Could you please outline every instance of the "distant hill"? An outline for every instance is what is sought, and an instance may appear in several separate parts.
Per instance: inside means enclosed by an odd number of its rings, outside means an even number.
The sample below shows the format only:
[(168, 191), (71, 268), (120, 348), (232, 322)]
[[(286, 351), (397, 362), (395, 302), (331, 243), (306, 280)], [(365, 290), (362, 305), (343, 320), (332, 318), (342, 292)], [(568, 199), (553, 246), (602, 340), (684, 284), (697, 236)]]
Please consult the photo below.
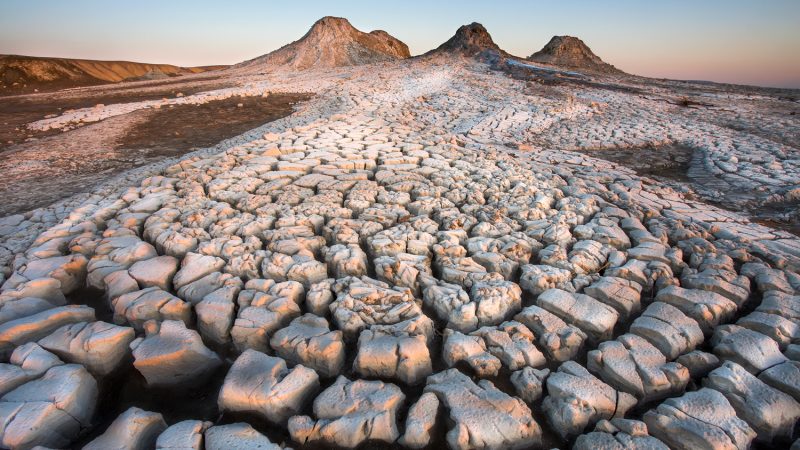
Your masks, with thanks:
[(460, 27), (451, 38), (441, 45), (426, 54), (433, 54), (452, 53), (467, 56), (475, 56), (487, 51), (502, 53), (502, 51), (482, 24), (475, 22)]
[(298, 70), (350, 66), (408, 58), (410, 54), (407, 45), (383, 31), (378, 30), (365, 33), (353, 27), (347, 19), (334, 17), (324, 17), (315, 23), (303, 37), (270, 53), (239, 64), (234, 67), (280, 67)]
[(123, 61), (106, 61), (12, 55), (0, 55), (0, 94), (30, 92), (34, 90), (47, 91), (82, 86), (87, 86), (126, 81), (167, 78), (219, 69), (227, 66), (181, 67), (165, 64), (153, 64)]
[(542, 49), (529, 57), (528, 60), (552, 65), (565, 68), (576, 69), (583, 71), (611, 74), (620, 74), (625, 73), (611, 65), (606, 63), (596, 55), (592, 51), (583, 41), (578, 38), (571, 36), (554, 36)]

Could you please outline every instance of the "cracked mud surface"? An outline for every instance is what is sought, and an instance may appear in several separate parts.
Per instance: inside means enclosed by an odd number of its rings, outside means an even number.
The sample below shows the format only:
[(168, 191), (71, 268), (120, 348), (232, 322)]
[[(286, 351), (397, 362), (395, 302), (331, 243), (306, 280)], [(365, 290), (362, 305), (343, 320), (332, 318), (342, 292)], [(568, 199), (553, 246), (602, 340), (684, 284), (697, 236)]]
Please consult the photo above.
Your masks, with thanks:
[[(301, 73), (237, 74), (236, 86), (195, 93), (160, 105), (197, 113), (188, 121), (167, 111), (160, 122), (136, 119), (156, 111), (150, 100), (75, 111), (30, 124), (37, 129), (74, 128), (65, 137), (124, 122), (137, 146), (147, 146), (152, 129), (171, 139), (150, 149), (158, 154), (183, 151), (183, 137), (202, 114), (233, 120), (244, 108), (229, 106), (243, 95), (256, 102), (262, 93), (315, 93), (290, 115), (256, 127), (216, 147), (142, 166), (55, 205), (1, 219), (0, 369), (17, 381), (0, 396), (4, 446), (33, 442), (66, 448), (121, 436), (213, 442), (217, 432), (239, 442), (270, 441), (279, 447), (442, 448), (597, 448), (606, 444), (638, 449), (695, 446), (753, 448), (791, 445), (800, 411), (800, 242), (795, 235), (751, 221), (743, 212), (760, 202), (777, 206), (784, 214), (797, 209), (799, 165), (791, 139), (800, 124), (785, 112), (795, 107), (774, 93), (600, 76), (577, 84), (548, 75), (507, 75), (475, 61), (432, 58)], [(28, 424), (17, 411), (35, 414), (34, 387), (63, 402), (65, 411), (81, 411), (79, 427), (58, 425), (58, 411), (41, 412), (38, 422), (60, 427), (58, 438)], [(657, 99), (677, 99), (689, 91), (717, 107), (700, 112)], [(709, 199), (741, 206), (724, 210), (708, 203)], [(59, 387), (64, 374), (81, 381)], [(211, 109), (218, 100), (229, 109)]]

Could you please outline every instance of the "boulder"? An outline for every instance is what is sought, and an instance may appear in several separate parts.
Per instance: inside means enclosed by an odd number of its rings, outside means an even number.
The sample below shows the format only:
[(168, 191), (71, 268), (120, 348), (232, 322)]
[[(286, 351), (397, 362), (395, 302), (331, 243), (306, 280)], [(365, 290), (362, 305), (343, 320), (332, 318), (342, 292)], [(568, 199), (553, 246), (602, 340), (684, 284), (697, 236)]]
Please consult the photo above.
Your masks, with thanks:
[(94, 439), (90, 443), (83, 447), (83, 450), (148, 450), (153, 448), (159, 435), (167, 428), (161, 414), (142, 410), (136, 407), (131, 407), (116, 418), (103, 434)]
[(156, 441), (155, 446), (156, 450), (203, 450), (203, 439), (205, 431), (213, 424), (211, 422), (196, 420), (184, 420), (170, 426), (159, 435)]
[(0, 444), (6, 448), (31, 448), (37, 446), (60, 448), (68, 446), (85, 430), (90, 426), (97, 403), (98, 395), (97, 383), (84, 367), (73, 364), (53, 366), (40, 378), (28, 382), (5, 394), (0, 400)]
[(661, 441), (649, 435), (647, 426), (644, 422), (618, 418), (599, 421), (594, 431), (580, 436), (576, 440), (572, 450), (669, 450), (668, 446)]
[(345, 349), (341, 330), (331, 331), (327, 319), (310, 314), (306, 314), (295, 319), (286, 327), (276, 332), (270, 339), (270, 344), (279, 356), (292, 365), (301, 364), (316, 371), (321, 377), (334, 377), (340, 374), (344, 365), (345, 357)]
[(587, 336), (590, 343), (596, 344), (606, 340), (611, 339), (614, 327), (619, 317), (618, 313), (613, 308), (586, 295), (580, 294), (575, 294), (559, 289), (550, 289), (540, 294), (536, 301), (537, 305), (562, 319), (567, 323), (575, 326), (583, 331)]
[(397, 386), (379, 381), (371, 381), (361, 380), (351, 381), (341, 375), (332, 385), (317, 396), (313, 403), (313, 413), (317, 419), (306, 416), (293, 416), (288, 423), (289, 433), (294, 441), (304, 445), (315, 443), (327, 446), (337, 446), (345, 448), (354, 448), (367, 441), (378, 441), (390, 444), (396, 441), (399, 436), (396, 420), (396, 416), (405, 399), (405, 395)]
[(10, 359), (10, 363), (0, 363), (0, 396), (1, 396), (24, 384), (29, 381), (39, 378), (52, 367), (64, 364), (57, 356), (43, 349), (37, 343), (31, 342), (17, 347), (11, 355)]
[(747, 422), (757, 434), (757, 440), (770, 445), (777, 439), (788, 442), (792, 439), (795, 425), (800, 417), (800, 404), (789, 395), (771, 387), (734, 362), (726, 361), (721, 366), (710, 373), (707, 378), (703, 380), (703, 386), (714, 389), (722, 393), (727, 399), (736, 412), (737, 416)]
[(508, 395), (498, 389), (489, 380), (480, 380), (477, 385), (468, 377), (456, 369), (450, 369), (430, 376), (424, 392), (435, 393), (449, 417), (452, 427), (445, 436), (450, 449), (507, 448), (538, 447), (541, 443), (541, 428), (532, 416), (531, 410), (522, 400)]
[(56, 355), (66, 362), (82, 364), (95, 376), (99, 378), (105, 377), (113, 372), (129, 360), (130, 354), (129, 344), (135, 339), (134, 329), (127, 327), (123, 327), (103, 322), (80, 322), (61, 327), (48, 336), (38, 341), (40, 346)]
[(247, 350), (238, 357), (226, 376), (218, 398), (219, 411), (247, 412), (256, 414), (275, 424), (285, 424), (289, 417), (299, 413), (319, 388), (319, 379), (316, 372), (299, 364), (290, 370), (283, 359), (266, 355), (254, 350)]
[(690, 378), (688, 369), (677, 363), (666, 361), (666, 357), (655, 347), (643, 338), (632, 334), (625, 334), (612, 341), (607, 341), (600, 344), (597, 350), (590, 351), (587, 356), (587, 368), (614, 388), (631, 394), (644, 403), (682, 393), (688, 383)]
[(151, 320), (145, 324), (146, 337), (135, 339), (130, 345), (133, 352), (134, 361), (133, 365), (145, 378), (149, 386), (158, 387), (175, 387), (180, 388), (193, 387), (204, 383), (222, 363), (218, 355), (204, 346), (200, 336), (195, 330), (187, 329), (182, 321), (168, 320), (160, 323)]
[(630, 333), (642, 337), (662, 352), (668, 361), (672, 361), (680, 355), (693, 350), (704, 341), (704, 337), (702, 331), (696, 321), (688, 317), (678, 309), (668, 304), (661, 302), (654, 302), (632, 323), (629, 329)]
[(13, 320), (0, 325), (0, 360), (6, 361), (15, 348), (20, 345), (38, 340), (50, 334), (62, 326), (73, 323), (95, 321), (95, 310), (87, 306), (68, 305), (50, 309), (25, 317)]
[(786, 357), (781, 353), (778, 345), (775, 341), (760, 333), (734, 325), (718, 326), (711, 340), (714, 354), (724, 361), (734, 361), (756, 376), (764, 370), (786, 361)]
[(185, 323), (191, 323), (192, 312), (190, 304), (157, 287), (153, 287), (129, 293), (113, 299), (112, 306), (114, 312), (113, 321), (119, 325), (128, 324), (138, 331), (144, 330), (144, 323), (151, 320), (159, 321), (172, 320), (179, 320)]
[[(432, 365), (428, 345), (429, 339), (432, 335), (433, 325), (432, 321), (423, 315), (416, 318), (390, 325), (374, 325), (360, 333), (358, 341), (358, 351), (353, 364), (353, 369), (363, 377), (389, 378), (398, 380), (409, 385), (417, 384), (432, 373)], [(424, 325), (417, 324), (424, 321)]]
[(523, 368), (512, 373), (510, 377), (511, 382), (517, 392), (517, 396), (529, 404), (533, 404), (541, 398), (543, 391), (543, 386), (546, 379), (550, 373), (549, 369), (538, 370), (528, 366)]
[(565, 322), (557, 316), (538, 306), (533, 305), (527, 307), (514, 317), (515, 321), (522, 323), (538, 337), (537, 341), (551, 359), (561, 362), (573, 359), (583, 347), (584, 342), (587, 338), (586, 333), (576, 327)]
[(550, 375), (546, 382), (548, 394), (543, 401), (542, 407), (553, 428), (564, 438), (581, 434), (586, 428), (595, 425), (599, 420), (623, 417), (630, 408), (636, 405), (637, 401), (635, 397), (625, 392), (618, 391), (595, 377), (583, 367), (572, 361), (567, 361), (560, 366), (558, 370)]
[(674, 449), (681, 450), (693, 450), (697, 449), (714, 450), (723, 448), (744, 450), (749, 448), (756, 435), (755, 431), (744, 421), (737, 417), (736, 412), (725, 397), (718, 391), (706, 387), (697, 391), (685, 393), (682, 397), (667, 399), (656, 408), (645, 413), (643, 419), (651, 434)]
[(247, 450), (251, 449), (268, 450), (282, 450), (281, 446), (273, 443), (265, 436), (256, 430), (251, 425), (244, 423), (235, 423), (233, 424), (212, 426), (205, 431), (204, 438), (205, 450)]
[(405, 432), (398, 442), (405, 447), (415, 449), (425, 448), (430, 444), (432, 438), (431, 434), (436, 423), (440, 407), (440, 403), (436, 395), (430, 392), (427, 392), (422, 394), (418, 401), (410, 407), (406, 421)]

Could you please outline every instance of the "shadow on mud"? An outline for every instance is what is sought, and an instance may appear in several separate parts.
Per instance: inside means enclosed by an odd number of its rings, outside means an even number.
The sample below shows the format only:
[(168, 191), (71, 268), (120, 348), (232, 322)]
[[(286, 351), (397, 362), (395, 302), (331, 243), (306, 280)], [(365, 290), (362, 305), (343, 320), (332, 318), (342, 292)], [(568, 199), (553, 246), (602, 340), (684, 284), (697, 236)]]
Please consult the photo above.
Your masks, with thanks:
[(631, 169), (641, 176), (655, 179), (673, 187), (679, 187), (687, 199), (702, 201), (730, 211), (747, 215), (754, 222), (800, 236), (800, 202), (796, 201), (773, 202), (768, 199), (765, 194), (733, 185), (723, 179), (707, 171), (702, 162), (702, 153), (690, 147), (677, 144), (673, 145), (607, 149), (575, 150), (577, 152), (618, 164)]

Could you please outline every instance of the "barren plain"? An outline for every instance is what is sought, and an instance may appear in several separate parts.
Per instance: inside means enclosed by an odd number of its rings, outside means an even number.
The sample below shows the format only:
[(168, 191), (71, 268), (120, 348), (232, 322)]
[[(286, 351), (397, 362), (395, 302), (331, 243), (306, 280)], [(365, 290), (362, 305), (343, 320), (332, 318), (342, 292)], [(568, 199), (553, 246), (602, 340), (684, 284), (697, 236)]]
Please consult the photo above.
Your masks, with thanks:
[[(135, 83), (136, 98), (28, 117), (16, 127), (41, 138), (5, 148), (0, 173), (4, 212), (37, 198), (12, 189), (19, 178), (56, 189), (52, 204), (0, 219), (0, 441), (1, 447), (210, 449), (257, 448), (427, 448), (728, 449), (797, 447), (800, 389), (800, 244), (797, 234), (800, 193), (800, 92), (641, 78), (613, 70), (596, 71), (517, 58), (502, 52), (478, 23), (460, 28), (451, 41), (421, 57), (405, 58), (402, 52), (362, 60), (367, 33), (353, 34), (339, 19), (327, 18), (280, 54), (286, 65), (242, 64), (226, 70), (182, 77), (179, 95), (165, 95), (159, 80)], [(226, 141), (211, 142), (214, 131), (191, 146), (169, 136), (198, 134), (217, 120), (237, 127)], [(344, 34), (350, 37), (344, 54), (316, 56), (302, 43), (317, 38), (329, 43)], [(106, 168), (108, 151), (127, 159), (100, 180), (87, 181)], [(85, 95), (105, 96), (125, 86), (81, 88)], [(282, 98), (279, 119), (257, 105)], [(371, 36), (395, 51), (394, 41), (374, 31)], [(60, 187), (68, 179), (86, 189)], [(170, 108), (194, 113), (169, 117)], [(302, 49), (302, 71), (292, 59)]]

